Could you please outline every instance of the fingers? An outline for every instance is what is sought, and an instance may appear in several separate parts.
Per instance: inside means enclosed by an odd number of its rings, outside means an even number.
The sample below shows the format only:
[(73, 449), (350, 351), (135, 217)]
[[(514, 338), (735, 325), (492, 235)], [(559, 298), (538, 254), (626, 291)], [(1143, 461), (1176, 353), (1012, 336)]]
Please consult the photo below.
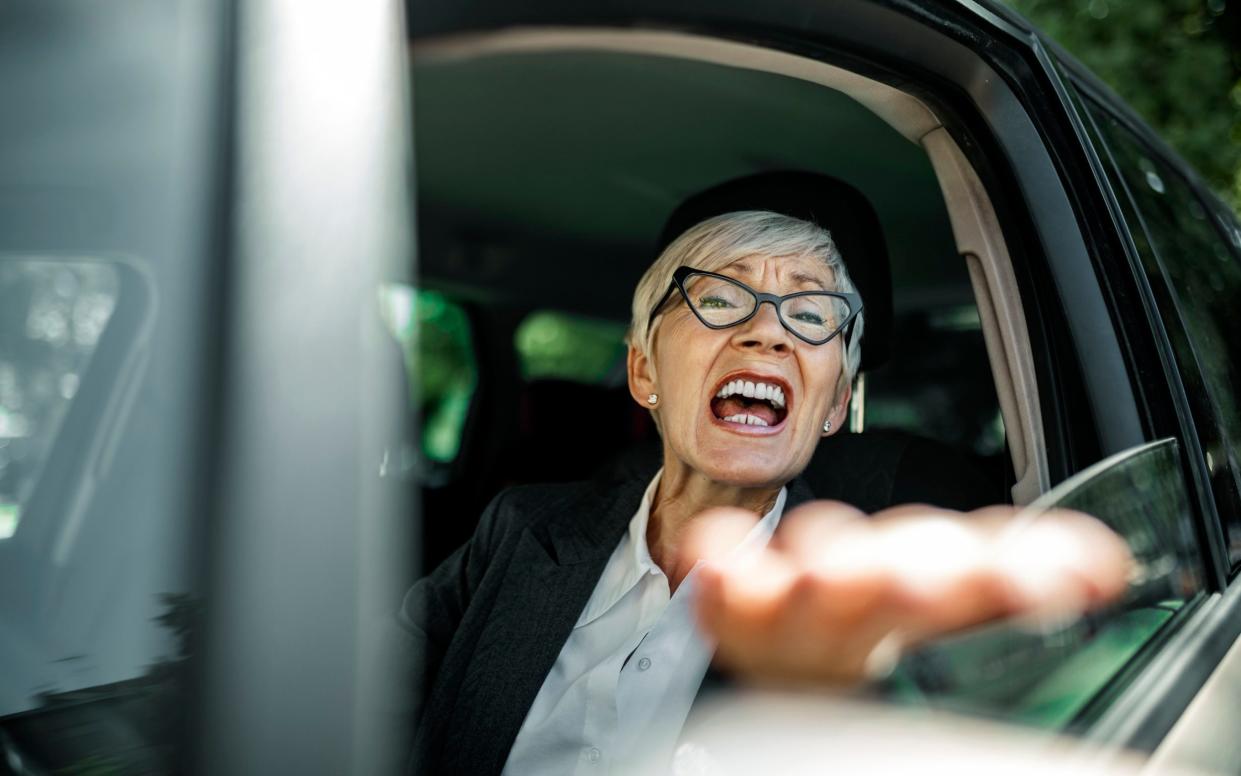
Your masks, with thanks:
[(1033, 612), (1043, 610), (1077, 612), (1089, 610), (1119, 597), (1125, 590), (1134, 561), (1125, 542), (1099, 521), (1085, 514), (1063, 510), (1045, 514), (1027, 522), (1015, 522), (1003, 531), (996, 542), (996, 564), (1003, 568), (1018, 598), (1017, 608)]
[(782, 683), (808, 680), (817, 684), (848, 685), (864, 679), (866, 661), (874, 646), (893, 628), (894, 620), (880, 615), (888, 609), (879, 602), (885, 596), (882, 579), (861, 584), (849, 579), (842, 584), (814, 578), (778, 552), (764, 551), (742, 564), (711, 564), (700, 567), (698, 610), (703, 627), (717, 638), (717, 663), (747, 678)]
[[(892, 580), (863, 563), (841, 568), (832, 561), (855, 560), (859, 553), (865, 553), (867, 529), (863, 514), (842, 505), (832, 505), (805, 520), (788, 523), (787, 530), (766, 549), (723, 559), (718, 557), (698, 568), (698, 613), (703, 627), (718, 639), (717, 662), (740, 675), (768, 682), (812, 681), (821, 684), (844, 685), (856, 683), (866, 676), (866, 662), (875, 646), (898, 625), (900, 606)], [(812, 548), (835, 548), (822, 556)]]
[[(847, 521), (839, 504), (820, 509), (816, 506), (791, 513), (777, 547), (790, 553), (822, 579), (832, 580), (836, 590), (848, 594), (863, 585), (884, 592), (883, 604), (898, 617), (907, 642), (915, 642), (1003, 615), (1013, 607), (1013, 597), (991, 558), (990, 539), (998, 530), (993, 520), (974, 523), (960, 514), (919, 506), (888, 510), (872, 518), (856, 517)], [(874, 606), (864, 595), (856, 599), (859, 605)]]
[(1061, 510), (1030, 519), (1011, 507), (993, 507), (967, 515), (923, 506), (900, 507), (868, 518), (845, 504), (816, 501), (790, 513), (767, 548), (740, 556), (729, 554), (754, 524), (754, 517), (722, 510), (698, 522), (692, 537), (694, 557), (707, 561), (699, 569), (698, 612), (703, 627), (718, 640), (717, 661), (742, 675), (765, 680), (851, 684), (865, 679), (878, 652), (898, 653), (901, 648), (1007, 616), (1061, 620), (1119, 597), (1125, 590), (1133, 560), (1124, 541), (1098, 521), (1079, 513)]

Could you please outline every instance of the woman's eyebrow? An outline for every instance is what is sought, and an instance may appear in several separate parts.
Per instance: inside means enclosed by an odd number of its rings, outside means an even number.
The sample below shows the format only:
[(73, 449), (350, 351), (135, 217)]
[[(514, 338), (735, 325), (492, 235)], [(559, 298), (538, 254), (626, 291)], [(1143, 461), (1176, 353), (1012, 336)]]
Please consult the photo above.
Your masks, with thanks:
[(793, 271), (790, 275), (791, 279), (799, 285), (812, 285), (824, 290), (829, 290), (831, 284), (827, 282), (822, 278), (799, 271)]

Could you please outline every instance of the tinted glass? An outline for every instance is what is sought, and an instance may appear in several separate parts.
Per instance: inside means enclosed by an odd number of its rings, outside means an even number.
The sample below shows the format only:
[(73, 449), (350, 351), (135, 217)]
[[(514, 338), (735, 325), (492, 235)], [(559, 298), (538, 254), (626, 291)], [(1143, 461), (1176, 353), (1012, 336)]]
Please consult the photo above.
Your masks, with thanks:
[(1176, 440), (1166, 440), (1117, 455), (1062, 483), (1030, 506), (1025, 516), (1032, 520), (1049, 508), (1069, 508), (1092, 514), (1125, 537), (1138, 562), (1126, 600), (1103, 613), (1091, 615), (1060, 627), (1025, 628), (1007, 623), (929, 647), (904, 663), (893, 683), (898, 695), (963, 710), (991, 714), (1042, 726), (1061, 727), (1079, 718), (1184, 603), (1202, 589), (1202, 575), (1187, 493), (1180, 471), (1179, 450)]
[(193, 706), (183, 680), (198, 629), (201, 590), (196, 571), (207, 473), (199, 447), (213, 421), (205, 362), (220, 338), (204, 329), (215, 283), (212, 195), (221, 125), (215, 117), (215, 4), (121, 2), (106, 8), (59, 2), (0, 5), (0, 324), (0, 534), (0, 617), (0, 767), (27, 773), (164, 773), (177, 771), (183, 726)]
[(1096, 121), (1110, 150), (1115, 166), (1117, 189), (1137, 213), (1130, 226), (1143, 261), (1190, 400), (1220, 513), (1225, 520), (1233, 564), (1241, 558), (1241, 513), (1237, 479), (1241, 476), (1241, 400), (1236, 389), (1241, 383), (1241, 340), (1238, 336), (1237, 301), (1241, 296), (1241, 264), (1227, 242), (1229, 234), (1218, 214), (1212, 212), (1183, 178), (1147, 149), (1131, 132), (1104, 111), (1092, 105)]
[(119, 273), (107, 264), (65, 260), (14, 261), (0, 265), (0, 541), (16, 533), (24, 505), (30, 500), (68, 410), (102, 334), (110, 320), (119, 292)]

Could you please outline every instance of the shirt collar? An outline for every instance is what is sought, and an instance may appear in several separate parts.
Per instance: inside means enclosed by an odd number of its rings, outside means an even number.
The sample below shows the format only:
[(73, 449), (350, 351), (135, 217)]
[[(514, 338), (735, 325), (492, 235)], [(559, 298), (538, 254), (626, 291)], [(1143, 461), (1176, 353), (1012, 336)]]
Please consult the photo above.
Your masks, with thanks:
[[(625, 534), (613, 552), (593, 593), (578, 621), (577, 626), (585, 625), (608, 611), (647, 574), (664, 575), (652, 558), (646, 538), (651, 504), (662, 475), (662, 467), (654, 476), (648, 486)], [(752, 529), (733, 552), (750, 551), (764, 547), (770, 539), (782, 515), (788, 496), (788, 487), (782, 487), (774, 505)]]
[(646, 536), (649, 523), (651, 503), (662, 476), (662, 468), (653, 477), (644, 494), (636, 513), (630, 522), (627, 534), (622, 544), (628, 543), (628, 553), (629, 561), (626, 565), (631, 572), (626, 578), (632, 577), (626, 588), (631, 587), (644, 573), (662, 573), (651, 557)]

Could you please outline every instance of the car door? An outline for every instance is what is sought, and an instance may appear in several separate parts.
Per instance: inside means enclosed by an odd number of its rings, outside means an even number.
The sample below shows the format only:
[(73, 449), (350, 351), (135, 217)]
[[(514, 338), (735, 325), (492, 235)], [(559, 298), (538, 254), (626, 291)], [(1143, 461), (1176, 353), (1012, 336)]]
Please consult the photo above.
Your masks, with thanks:
[[(742, 29), (747, 44), (767, 52), (791, 53), (859, 70), (883, 82), (911, 86), (943, 117), (947, 136), (964, 148), (961, 165), (973, 171), (992, 202), (1015, 282), (1000, 298), (1018, 300), (1023, 331), (1018, 347), (992, 359), (1010, 370), (1006, 376), (1021, 387), (1016, 398), (1034, 404), (1038, 418), (1024, 425), (1027, 458), (1013, 461), (1022, 499), (1050, 491), (1102, 461), (1113, 461), (1170, 438), (1177, 448), (1160, 475), (1178, 481), (1185, 497), (1175, 506), (1175, 536), (1193, 541), (1178, 563), (1191, 577), (1177, 597), (1195, 611), (1221, 589), (1218, 541), (1195, 427), (1177, 412), (1180, 376), (1169, 371), (1161, 333), (1147, 312), (1143, 276), (1131, 261), (1131, 246), (1096, 151), (1058, 71), (1055, 49), (1012, 13), (993, 3), (932, 3), (916, 8), (884, 2), (782, 3), (760, 7), (739, 3), (666, 5), (604, 2), (569, 14), (556, 2), (524, 4), (519, 14), (503, 2), (448, 3), (426, 0), (409, 19), (415, 46), (452, 38), (481, 46), (516, 28), (531, 33), (518, 44), (533, 49), (541, 32), (547, 36), (647, 30), (682, 37), (681, 48), (734, 39)], [(1154, 748), (1206, 675), (1185, 673), (1179, 685), (1148, 693), (1152, 706), (1136, 709), (1123, 703), (1121, 688), (1141, 676), (1167, 675), (1141, 666), (1158, 654), (1173, 660), (1180, 648), (1152, 631), (1137, 663), (1122, 661), (1087, 695), (1097, 699), (1069, 715), (1081, 729), (1115, 742)], [(1105, 711), (1125, 707), (1134, 728), (1108, 730)], [(1207, 671), (1216, 661), (1203, 655), (1194, 670)], [(1012, 447), (1019, 424), (1005, 417)], [(756, 68), (757, 52), (750, 60), (727, 63)], [(1188, 632), (1184, 616), (1169, 631)]]
[(406, 90), (398, 8), (385, 2), (315, 9), (270, 2), (147, 3), (140, 0), (96, 7), (72, 2), (5, 5), (0, 16), (0, 351), (0, 773), (331, 773), (379, 771), (388, 731), (369, 716), (380, 689), (400, 686), (370, 624), (388, 618), (409, 578), (394, 572), (409, 514), (400, 507), (383, 466), (401, 410), (395, 348), (378, 315), (382, 280), (399, 281), (409, 272)]
[(129, 3), (106, 10), (68, 3), (6, 5), (0, 12), (0, 90), (5, 118), (0, 133), (0, 471), (0, 536), (0, 738), (6, 767), (21, 773), (94, 768), (133, 772), (175, 769), (184, 715), (186, 663), (204, 593), (197, 578), (195, 540), (206, 518), (202, 444), (214, 422), (207, 364), (218, 323), (204, 314), (218, 304), (219, 277), (210, 268), (218, 228), (212, 214), (222, 152), (215, 108), (220, 92), (220, 7)]
[[(1106, 724), (1140, 739), (1149, 735), (1133, 719), (1159, 720), (1172, 726), (1156, 750), (1156, 762), (1217, 769), (1233, 768), (1241, 754), (1234, 737), (1216, 722), (1236, 712), (1226, 687), (1238, 680), (1236, 601), (1241, 600), (1236, 584), (1239, 497), (1238, 439), (1241, 434), (1241, 417), (1235, 395), (1241, 353), (1235, 340), (1232, 309), (1241, 285), (1236, 218), (1167, 148), (1101, 88), (1084, 77), (1071, 80), (1085, 129), (1099, 153), (1105, 182), (1115, 198), (1117, 223), (1128, 243), (1131, 264), (1140, 281), (1149, 339), (1161, 349), (1164, 378), (1171, 387), (1171, 400), (1163, 412), (1177, 417), (1178, 435), (1186, 448), (1186, 478), (1200, 505), (1198, 532), (1208, 582), (1206, 598), (1149, 677), (1118, 701)], [(1185, 709), (1173, 722), (1168, 705)]]

